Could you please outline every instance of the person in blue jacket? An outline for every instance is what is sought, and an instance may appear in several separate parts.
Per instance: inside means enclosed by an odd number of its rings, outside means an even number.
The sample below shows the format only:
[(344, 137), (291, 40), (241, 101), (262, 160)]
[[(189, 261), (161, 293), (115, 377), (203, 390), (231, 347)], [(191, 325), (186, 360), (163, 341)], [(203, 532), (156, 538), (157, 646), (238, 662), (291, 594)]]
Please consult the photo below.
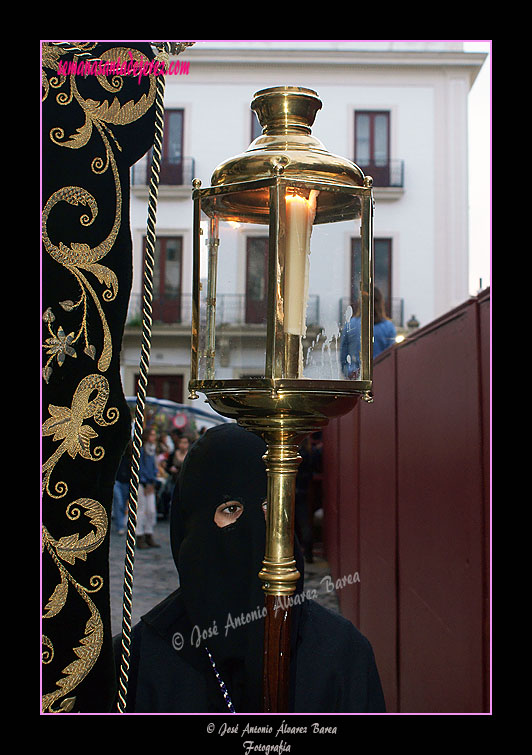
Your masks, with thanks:
[[(360, 367), (360, 343), (361, 321), (360, 315), (357, 311), (350, 319), (343, 328), (340, 341), (340, 359), (342, 371), (346, 378), (358, 379)], [(374, 358), (395, 343), (397, 333), (393, 322), (386, 316), (384, 299), (379, 289), (375, 287), (374, 292), (374, 333), (373, 354)]]
[(153, 535), (157, 519), (156, 506), (156, 491), (155, 487), (157, 475), (156, 454), (156, 432), (154, 428), (149, 428), (143, 433), (143, 445), (140, 456), (139, 467), (138, 514), (136, 532), (137, 548), (160, 547), (154, 540)]

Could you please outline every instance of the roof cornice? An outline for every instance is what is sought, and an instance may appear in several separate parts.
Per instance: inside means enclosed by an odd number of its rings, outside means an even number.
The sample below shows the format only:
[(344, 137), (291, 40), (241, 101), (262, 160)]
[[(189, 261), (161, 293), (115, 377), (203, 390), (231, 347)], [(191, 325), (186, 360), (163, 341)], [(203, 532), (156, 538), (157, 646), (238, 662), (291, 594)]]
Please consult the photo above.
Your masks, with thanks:
[(416, 51), (380, 50), (376, 51), (358, 50), (291, 49), (257, 48), (210, 48), (195, 46), (187, 50), (187, 57), (198, 62), (229, 62), (242, 63), (251, 62), (280, 63), (309, 62), (317, 64), (338, 65), (362, 63), (366, 65), (416, 65), (439, 66), (443, 65), (456, 66), (481, 66), (488, 53), (482, 53), (447, 51)]
[(487, 56), (487, 53), (479, 53), (448, 51), (355, 50), (321, 49), (284, 49), (243, 47), (227, 48), (210, 48), (199, 45), (191, 47), (187, 55), (193, 65), (246, 65), (261, 66), (301, 65), (332, 66), (395, 67), (461, 68), (469, 69), (471, 85), (473, 83)]

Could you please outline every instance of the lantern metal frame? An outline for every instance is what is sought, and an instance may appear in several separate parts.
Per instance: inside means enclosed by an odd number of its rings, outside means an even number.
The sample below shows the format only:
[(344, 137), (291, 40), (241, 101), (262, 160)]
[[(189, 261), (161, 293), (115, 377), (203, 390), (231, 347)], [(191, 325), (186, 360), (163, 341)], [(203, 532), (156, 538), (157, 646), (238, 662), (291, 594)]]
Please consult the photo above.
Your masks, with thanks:
[[(276, 401), (280, 393), (290, 394), (293, 400), (293, 413), (297, 413), (301, 402), (296, 399), (299, 394), (307, 402), (306, 393), (371, 400), (373, 349), (373, 217), (374, 204), (371, 178), (366, 177), (366, 186), (354, 186), (289, 178), (284, 178), (276, 165), (278, 174), (270, 178), (200, 189), (200, 182), (195, 180), (192, 195), (194, 207), (193, 218), (193, 266), (190, 398), (197, 398), (198, 392), (204, 393), (211, 404), (214, 400), (218, 406), (212, 406), (226, 416), (218, 407), (222, 394), (235, 397), (243, 391), (246, 396), (252, 391), (273, 394)], [(349, 198), (360, 197), (361, 241), (361, 278), (360, 287), (361, 309), (361, 372), (359, 380), (321, 380), (290, 376), (287, 370), (286, 339), (283, 331), (282, 312), (279, 302), (282, 298), (284, 259), (283, 241), (286, 237), (286, 215), (284, 211), (284, 198), (287, 190), (300, 189), (337, 193)], [(220, 380), (214, 377), (216, 308), (216, 276), (218, 261), (218, 220), (237, 220), (241, 222), (257, 222), (257, 215), (224, 213), (223, 206), (219, 208), (216, 200), (227, 195), (265, 189), (269, 192), (268, 298), (265, 376), (257, 378)], [(209, 218), (210, 232), (208, 241), (208, 276), (206, 334), (206, 378), (199, 378), (200, 290), (200, 269), (201, 219), (202, 211)], [(357, 220), (358, 211), (344, 209), (329, 211), (325, 219), (317, 218), (316, 224), (345, 220)], [(330, 404), (325, 400), (324, 413), (327, 418), (344, 413), (345, 409), (333, 407), (334, 399)]]
[[(285, 603), (281, 611), (276, 601), (293, 595), (300, 576), (294, 556), (294, 504), (300, 445), (307, 435), (324, 427), (331, 418), (349, 412), (360, 399), (372, 402), (373, 346), (373, 224), (374, 202), (371, 178), (350, 162), (329, 154), (317, 140), (307, 136), (319, 102), (314, 91), (280, 86), (257, 94), (258, 110), (274, 103), (262, 119), (271, 123), (243, 156), (246, 166), (236, 158), (213, 173), (213, 186), (202, 188), (199, 179), (193, 180), (193, 264), (190, 399), (202, 392), (213, 409), (264, 438), (267, 450), (264, 456), (268, 481), (265, 555), (260, 573), (266, 604), (264, 660), (264, 712), (288, 711), (290, 605)], [(313, 225), (360, 219), (361, 245), (360, 311), (361, 319), (359, 379), (311, 379), (301, 375), (303, 336), (284, 332), (284, 279), (287, 250), (287, 192), (318, 192)], [(216, 297), (220, 220), (268, 225), (268, 289), (265, 376), (243, 379), (217, 379), (215, 372), (216, 340)], [(209, 220), (207, 271), (205, 347), (201, 356), (205, 361), (205, 375), (199, 376), (202, 214)], [(227, 176), (237, 176), (240, 170), (247, 180), (227, 180)]]

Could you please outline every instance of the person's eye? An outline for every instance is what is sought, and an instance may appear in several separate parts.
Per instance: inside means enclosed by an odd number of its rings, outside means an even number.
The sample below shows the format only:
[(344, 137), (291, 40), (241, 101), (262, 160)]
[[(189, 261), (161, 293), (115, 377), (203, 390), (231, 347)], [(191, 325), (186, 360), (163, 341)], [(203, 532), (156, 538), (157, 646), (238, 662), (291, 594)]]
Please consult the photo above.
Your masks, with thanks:
[(267, 500), (264, 500), (262, 504), (262, 509), (265, 517), (266, 519), (267, 513)]
[(245, 508), (242, 503), (235, 501), (228, 501), (218, 506), (214, 515), (214, 521), (218, 527), (225, 527), (234, 522), (239, 518)]

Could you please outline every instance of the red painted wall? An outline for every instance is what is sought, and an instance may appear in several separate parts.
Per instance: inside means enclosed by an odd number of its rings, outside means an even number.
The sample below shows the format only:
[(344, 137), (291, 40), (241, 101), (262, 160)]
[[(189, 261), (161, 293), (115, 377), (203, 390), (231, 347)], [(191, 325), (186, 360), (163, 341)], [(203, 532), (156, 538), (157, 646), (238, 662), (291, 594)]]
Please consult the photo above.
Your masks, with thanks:
[(360, 581), (337, 591), (342, 613), (356, 624), (373, 644), (389, 712), (481, 712), (489, 709), (489, 567), (490, 371), (490, 291), (462, 305), (380, 356), (374, 363), (374, 404), (360, 403), (351, 413), (331, 422), (324, 432), (324, 544), (334, 579), (358, 572)]

